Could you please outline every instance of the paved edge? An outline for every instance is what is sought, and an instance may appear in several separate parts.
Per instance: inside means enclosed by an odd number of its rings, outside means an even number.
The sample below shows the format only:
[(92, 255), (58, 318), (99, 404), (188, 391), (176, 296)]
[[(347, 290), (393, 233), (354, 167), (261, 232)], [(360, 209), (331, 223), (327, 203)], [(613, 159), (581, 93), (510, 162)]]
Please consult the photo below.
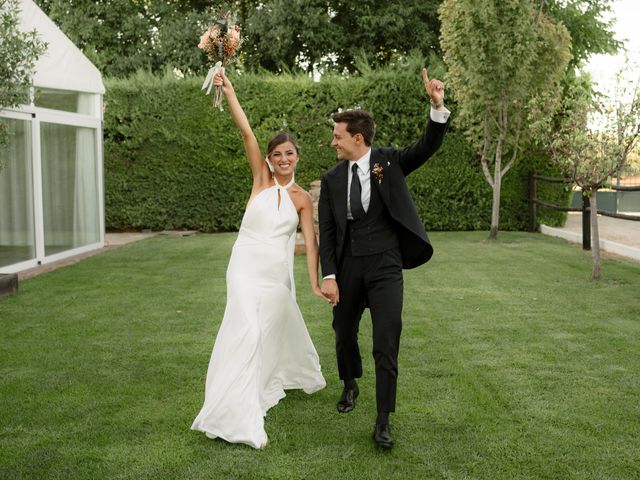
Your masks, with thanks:
[[(117, 249), (125, 245), (150, 238), (156, 235), (155, 231), (154, 233), (116, 234), (119, 238), (115, 241), (112, 234), (105, 235), (105, 243), (104, 247), (93, 250), (52, 262), (46, 263), (24, 270), (17, 272), (19, 282), (56, 270), (63, 267), (75, 264), (83, 260), (105, 252)], [(106, 237), (112, 235), (110, 242)]]
[[(600, 239), (600, 248), (605, 251), (638, 261), (640, 261), (640, 249), (604, 239)], [(540, 225), (540, 232), (543, 234), (567, 240), (574, 243), (582, 244), (582, 235), (577, 233), (544, 225)]]

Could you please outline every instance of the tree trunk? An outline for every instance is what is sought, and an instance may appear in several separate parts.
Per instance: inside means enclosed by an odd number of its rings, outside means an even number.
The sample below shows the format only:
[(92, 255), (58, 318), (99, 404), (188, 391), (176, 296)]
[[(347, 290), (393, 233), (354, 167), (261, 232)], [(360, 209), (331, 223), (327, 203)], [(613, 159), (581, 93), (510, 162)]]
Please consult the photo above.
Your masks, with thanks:
[(591, 241), (593, 265), (592, 272), (592, 280), (599, 280), (601, 276), (601, 264), (600, 251), (599, 236), (597, 212), (597, 187), (591, 191), (590, 202), (591, 235)]
[(493, 185), (493, 196), (492, 209), (491, 224), (489, 236), (489, 240), (497, 240), (499, 224), (500, 203), (501, 197), (501, 181), (502, 177), (501, 166), (502, 144), (502, 138), (500, 138), (497, 144), (495, 158)]
[(489, 240), (497, 240), (499, 224), (500, 203), (501, 197), (501, 176), (499, 171), (496, 171), (494, 179), (493, 192), (493, 196), (492, 211), (490, 232), (489, 236)]

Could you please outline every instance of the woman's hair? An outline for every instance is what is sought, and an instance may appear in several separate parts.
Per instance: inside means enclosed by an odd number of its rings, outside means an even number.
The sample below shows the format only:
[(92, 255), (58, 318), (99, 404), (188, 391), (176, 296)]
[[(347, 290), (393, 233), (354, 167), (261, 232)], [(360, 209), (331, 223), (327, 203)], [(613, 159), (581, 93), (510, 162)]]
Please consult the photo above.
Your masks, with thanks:
[(300, 149), (298, 144), (294, 136), (289, 133), (284, 131), (279, 131), (269, 142), (267, 148), (267, 156), (269, 156), (274, 149), (278, 146), (286, 142), (291, 142), (295, 148), (299, 157), (300, 154)]
[(375, 125), (371, 114), (364, 110), (355, 109), (351, 110), (347, 110), (333, 114), (332, 118), (335, 123), (346, 123), (347, 125), (346, 130), (353, 136), (358, 133), (362, 135), (366, 146), (370, 146), (372, 144), (375, 133)]

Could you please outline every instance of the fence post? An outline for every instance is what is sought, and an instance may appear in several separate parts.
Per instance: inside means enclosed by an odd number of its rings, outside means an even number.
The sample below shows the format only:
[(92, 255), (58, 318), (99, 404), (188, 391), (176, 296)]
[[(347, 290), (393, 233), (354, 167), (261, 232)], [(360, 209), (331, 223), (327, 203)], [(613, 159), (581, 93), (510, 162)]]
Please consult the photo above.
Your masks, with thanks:
[(537, 206), (536, 202), (537, 198), (537, 190), (536, 179), (535, 177), (536, 173), (535, 171), (531, 173), (529, 181), (529, 232), (537, 232)]
[(591, 250), (591, 235), (590, 212), (590, 198), (584, 194), (584, 190), (582, 193), (582, 228), (583, 250)]

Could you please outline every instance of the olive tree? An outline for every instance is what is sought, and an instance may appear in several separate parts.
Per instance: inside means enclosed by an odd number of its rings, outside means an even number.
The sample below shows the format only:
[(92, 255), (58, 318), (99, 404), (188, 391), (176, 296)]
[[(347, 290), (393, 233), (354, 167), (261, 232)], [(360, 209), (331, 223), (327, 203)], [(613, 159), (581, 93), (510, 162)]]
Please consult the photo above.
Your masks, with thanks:
[(637, 144), (640, 133), (640, 80), (624, 81), (619, 74), (618, 86), (612, 98), (598, 97), (594, 101), (589, 89), (578, 83), (567, 96), (557, 131), (553, 135), (549, 143), (552, 159), (576, 185), (582, 189), (583, 194), (590, 197), (591, 242), (593, 263), (592, 272), (592, 280), (598, 280), (601, 276), (601, 267), (597, 204), (597, 191), (610, 181), (610, 177), (620, 171), (627, 165), (630, 154)]

